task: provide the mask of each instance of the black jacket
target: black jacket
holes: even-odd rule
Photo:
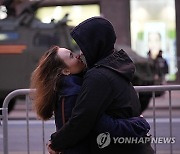
[[[119,118],[119,119],[111,117],[106,114],[103,114],[97,123],[93,130],[94,130],[93,134],[91,135],[101,134],[99,133],[110,132],[108,133],[113,137],[144,137],[148,132],[150,128],[150,127],[146,120],[141,117],[136,117],[132,118],[124,119]],[[63,75],[60,79],[60,83],[58,93],[58,98],[56,102],[55,111],[55,122],[57,130],[60,130],[63,125],[63,122],[67,122],[71,116],[72,110],[74,108],[76,100],[80,91],[82,85],[83,77],[82,78],[83,73],[80,74],[64,76]],[[68,149],[63,151],[64,154],[91,154],[91,140],[88,138],[84,138],[83,141]]]
[[[114,117],[128,118],[140,115],[141,109],[139,101],[136,93],[131,83],[135,69],[135,67],[132,61],[124,51],[122,50],[113,53],[114,45],[116,38],[113,28],[110,22],[102,18],[95,17],[89,19],[85,21],[79,25],[73,30],[71,34],[74,39],[77,43],[84,54],[87,62],[87,65],[89,69],[85,75],[81,91],[77,99],[76,104],[72,112],[72,115],[68,122],[57,132],[51,135],[52,145],[52,149],[60,151],[69,147],[73,146],[88,136],[95,126],[97,121],[104,112]],[[124,146],[119,146],[120,148],[113,149],[115,148],[110,149],[110,153],[114,154],[120,151],[126,152],[130,149],[127,147],[123,149]],[[96,148],[96,136],[92,141],[92,153],[101,153]],[[128,153],[134,153],[134,150]],[[106,153],[106,150],[103,150],[103,153]]]

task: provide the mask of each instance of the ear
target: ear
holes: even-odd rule
[[[70,75],[70,70],[66,68],[65,67],[62,71],[62,74],[66,75]]]

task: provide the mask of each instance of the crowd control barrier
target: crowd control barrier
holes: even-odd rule
[[[26,121],[27,147],[27,153],[30,154],[29,132],[29,112],[28,114],[29,108],[29,104],[31,100],[30,99],[29,95],[31,92],[35,92],[35,90],[33,89],[18,89],[8,94],[3,103],[3,105],[1,109],[2,111],[2,117],[0,114],[0,121],[2,120],[1,124],[3,129],[3,150],[4,154],[8,154],[9,153],[8,148],[8,105],[11,99],[12,99],[17,96],[21,95],[25,95],[26,115]],[[137,93],[142,92],[152,92],[153,108],[153,133],[153,137],[156,137],[157,133],[156,132],[156,108],[155,93],[160,91],[164,91],[168,92],[169,98],[169,136],[172,137],[172,98],[171,92],[174,91],[180,91],[180,85],[165,85],[161,86],[135,86],[135,91],[136,89]],[[44,122],[42,120],[42,140],[43,146],[42,153],[45,154],[45,141],[44,134],[45,130],[44,126]],[[173,147],[171,142],[170,149],[170,154],[173,154]],[[154,149],[156,152],[156,144],[154,144]]]

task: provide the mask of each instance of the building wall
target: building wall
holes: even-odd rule
[[[177,48],[177,62],[178,70],[179,70],[177,74],[177,82],[180,83],[180,1],[179,0],[175,0],[176,14],[176,34],[177,42],[176,40]]]
[[[115,29],[117,37],[117,42],[118,44],[129,45],[129,47],[131,43],[130,34],[130,1],[128,0],[101,0],[100,3],[102,15],[111,21]]]
[[[131,45],[130,30],[130,0],[96,0],[98,1],[91,0],[92,3],[96,3],[96,2],[100,4],[101,12],[102,15],[109,20],[113,24],[117,37],[117,44],[121,44],[130,46]],[[82,0],[81,1],[82,3]]]

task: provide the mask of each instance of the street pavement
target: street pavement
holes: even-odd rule
[[[27,149],[26,121],[25,120],[26,113],[25,110],[24,101],[20,100],[18,100],[17,104],[15,107],[14,111],[9,114],[9,139],[8,137],[9,144],[9,148],[10,154],[25,154]],[[168,94],[167,92],[164,96],[157,98],[156,99],[156,113],[156,135],[159,137],[169,137],[170,132],[169,117],[169,101]],[[42,134],[42,127],[41,123],[43,122],[37,120],[36,115],[33,110],[33,108],[31,104],[30,106],[30,110],[29,115],[31,120],[30,121],[30,125],[29,129],[30,133],[30,150],[32,154],[42,154],[43,149]],[[175,142],[173,145],[173,153],[176,154],[180,154],[180,136],[179,132],[180,128],[180,92],[172,92],[172,133],[174,138],[175,136]],[[148,108],[143,114],[143,115],[151,125],[151,133],[153,137],[154,135],[153,120],[153,105],[152,101],[151,101]],[[55,130],[54,120],[52,118],[52,120],[45,122],[45,141],[47,142],[51,133],[53,133]],[[170,154],[170,144],[160,143],[158,144],[157,145],[157,154]],[[0,154],[3,153],[2,138],[2,126],[0,126]]]

